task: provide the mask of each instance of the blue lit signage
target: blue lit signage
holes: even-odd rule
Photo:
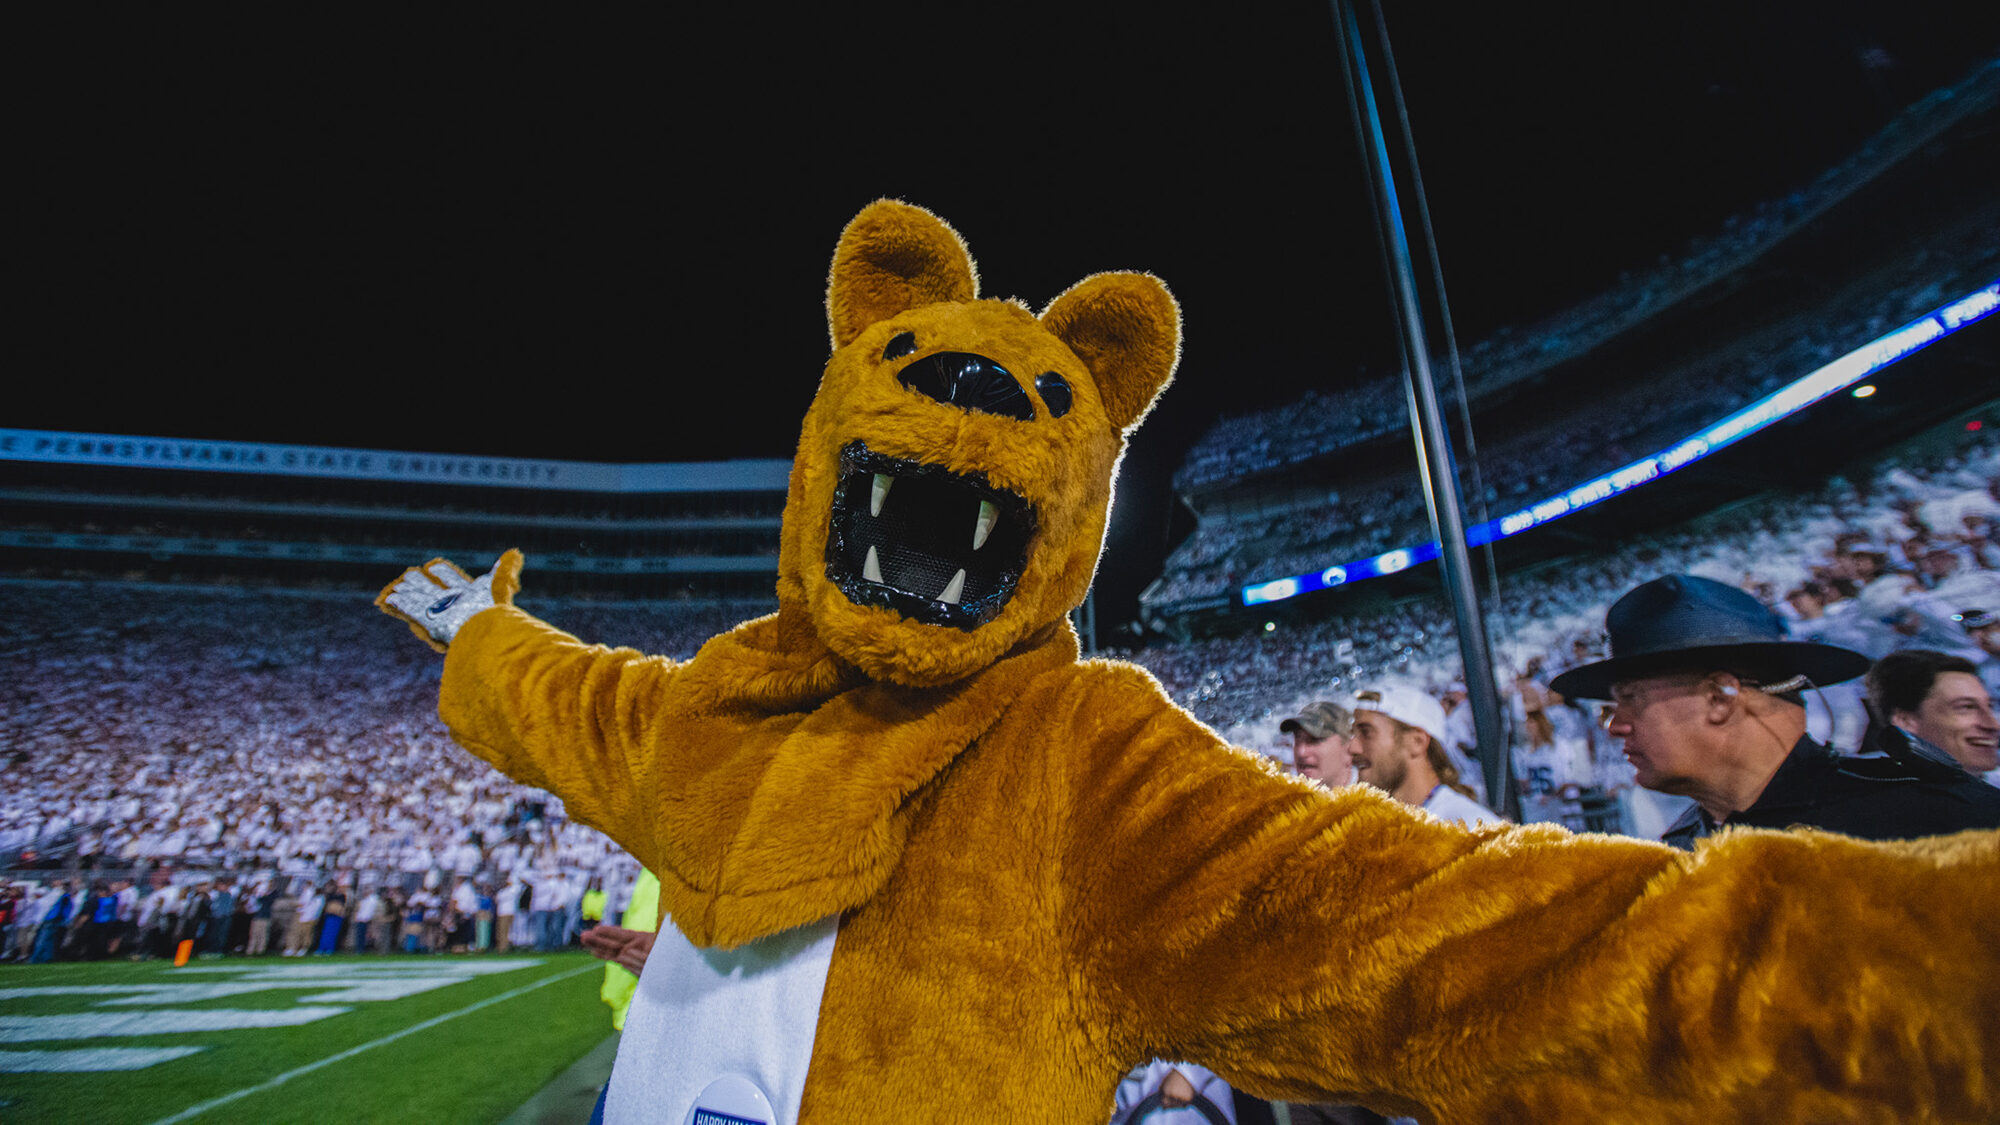
[[[1785,387],[1661,451],[1504,516],[1467,529],[1467,544],[1477,546],[1512,536],[1576,512],[1682,468],[1739,441],[1785,417],[1856,384],[1893,363],[1993,313],[2000,305],[2000,280],[1932,312],[1833,361]],[[1390,574],[1439,557],[1439,544],[1435,540],[1306,574],[1243,587],[1239,594],[1245,606],[1267,603],[1372,577]]]

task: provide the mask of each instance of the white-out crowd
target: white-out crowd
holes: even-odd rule
[[[478,948],[482,912],[490,946],[568,944],[581,923],[585,896],[595,889],[609,900],[596,908],[615,917],[638,866],[601,834],[568,820],[558,798],[508,780],[452,743],[435,715],[439,659],[358,595],[340,597],[251,589],[18,582],[0,585],[6,620],[0,627],[0,747],[0,862],[18,874],[0,914],[12,933],[0,949],[25,956],[46,912],[65,914],[60,948],[73,952],[163,952],[190,938],[200,951],[320,947],[329,907],[343,922],[336,945],[402,949]],[[608,606],[575,604],[548,613],[583,634],[682,656],[756,607]],[[118,900],[103,907],[110,930],[86,918],[104,897]]]
[[[1919,252],[1898,268],[1883,290],[1869,289],[1810,321],[1773,332],[1688,369],[1606,390],[1589,401],[1542,412],[1540,423],[1524,425],[1480,447],[1487,518],[1500,518],[1663,449],[1942,302],[1991,279],[1995,258],[1949,263]],[[1402,474],[1372,473],[1340,483],[1337,501],[1252,517],[1212,515],[1169,556],[1161,578],[1146,594],[1147,605],[1159,607],[1232,593],[1243,585],[1288,577],[1410,546],[1431,537],[1424,500],[1405,467]],[[1247,450],[1266,449],[1305,459],[1351,443],[1358,432],[1377,438],[1407,429],[1406,412],[1399,395],[1378,387],[1367,397],[1310,394],[1299,402],[1257,415],[1227,420],[1202,440],[1191,459],[1213,444],[1241,462]],[[1373,417],[1385,404],[1392,408],[1388,422]],[[1244,476],[1260,470],[1254,465],[1237,466]],[[1399,446],[1397,465],[1409,455]]]
[[[509,781],[452,743],[435,715],[439,658],[375,611],[366,597],[113,583],[0,583],[0,853],[16,866],[20,890],[9,924],[19,953],[64,880],[76,880],[65,939],[72,952],[163,951],[192,935],[209,950],[322,946],[329,900],[343,927],[334,946],[431,949],[567,942],[594,887],[608,898],[597,910],[615,917],[637,865],[600,834],[567,820],[555,797]],[[1878,656],[1903,647],[1965,654],[2000,688],[2000,629],[1972,636],[1957,618],[1968,611],[2000,612],[2000,448],[1991,434],[1965,432],[1801,495],[1770,495],[1598,555],[1506,578],[1489,627],[1512,718],[1511,753],[1525,818],[1578,820],[1579,793],[1617,797],[1616,827],[1649,835],[1674,809],[1633,788],[1631,767],[1585,705],[1553,697],[1545,685],[1561,668],[1602,655],[1602,614],[1621,593],[1660,573],[1697,573],[1748,588],[1790,620],[1793,632]],[[1446,608],[1438,600],[1118,654],[1150,668],[1175,698],[1238,744],[1286,758],[1279,722],[1313,699],[1339,700],[1363,681],[1407,680],[1447,700],[1464,779],[1479,787],[1455,637]],[[761,605],[534,603],[526,604],[577,635],[680,657]],[[1855,749],[1863,726],[1858,683],[1809,694],[1814,733],[1841,749]],[[80,916],[107,912],[119,925],[108,935]],[[261,944],[249,934],[264,909]]]
[[[1635,791],[1621,747],[1601,728],[1596,710],[1550,694],[1546,683],[1565,668],[1606,656],[1602,621],[1612,601],[1646,580],[1672,573],[1694,573],[1748,589],[1787,620],[1792,635],[1847,647],[1876,658],[1901,649],[1933,649],[1965,657],[1980,667],[1990,690],[2000,693],[2000,628],[1969,632],[1962,621],[1970,611],[2000,612],[2000,438],[1980,429],[1959,432],[1803,494],[1772,494],[1594,556],[1580,557],[1502,578],[1500,599],[1485,606],[1497,675],[1511,717],[1510,753],[1528,819],[1575,818],[1571,803],[1549,799],[1579,789],[1623,796],[1626,828],[1643,831],[1675,811],[1678,802]],[[1336,614],[1311,623],[1289,622],[1230,636],[1115,653],[1149,667],[1176,699],[1237,744],[1286,758],[1290,744],[1278,725],[1314,699],[1338,701],[1364,683],[1407,680],[1444,699],[1458,732],[1451,741],[1472,744],[1470,714],[1462,704],[1462,665],[1449,608],[1440,596],[1361,614]],[[1867,722],[1858,680],[1807,694],[1812,733],[1841,751],[1857,751]],[[1461,773],[1476,789],[1478,770],[1462,760]]]

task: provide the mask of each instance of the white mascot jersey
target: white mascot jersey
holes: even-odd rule
[[[838,930],[837,915],[810,925],[768,936],[734,950],[704,950],[693,946],[669,920],[663,922],[629,1008],[607,1099],[605,1120],[610,1125],[796,1125],[828,970]]]

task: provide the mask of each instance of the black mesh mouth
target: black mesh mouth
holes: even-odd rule
[[[1025,568],[1028,546],[1036,527],[1033,509],[1023,498],[988,484],[982,474],[961,474],[939,467],[877,454],[858,441],[842,449],[840,478],[832,505],[826,555],[828,577],[854,603],[888,608],[921,623],[972,630],[996,617],[1012,595]]]

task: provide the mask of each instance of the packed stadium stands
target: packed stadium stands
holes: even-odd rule
[[[505,874],[535,858],[515,850],[496,862],[493,848],[527,841],[530,821],[545,820],[552,833],[537,841],[560,865],[593,869],[606,855],[601,836],[565,828],[559,801],[508,781],[451,743],[435,716],[438,658],[357,596],[103,583],[15,581],[3,587],[9,612],[0,632],[0,660],[7,667],[4,730],[8,783],[0,797],[0,849],[38,848],[45,856],[66,837],[84,857],[115,868],[160,863],[213,869],[360,870],[421,877],[432,871]],[[755,608],[578,604],[549,613],[587,635],[681,656]]]
[[[7,786],[0,796],[0,848],[58,856],[68,844],[81,864],[122,869],[150,865],[213,871],[273,870],[318,878],[342,869],[401,884],[452,873],[500,878],[539,861],[595,872],[612,854],[603,838],[564,822],[559,801],[502,777],[451,743],[434,715],[438,659],[356,596],[94,582],[7,582],[0,634]],[[2000,449],[1987,431],[1957,430],[1806,495],[1769,496],[1591,557],[1512,577],[1492,612],[1500,666],[1518,709],[1534,702],[1520,685],[1548,679],[1578,653],[1598,651],[1603,610],[1623,590],[1659,573],[1695,572],[1744,585],[1795,618],[1799,630],[1877,655],[1904,644],[1948,645],[1953,611],[2000,608]],[[1175,698],[1238,743],[1283,756],[1276,723],[1302,704],[1386,676],[1412,679],[1439,693],[1461,675],[1450,617],[1434,599],[1247,634],[1121,653],[1151,669]],[[589,638],[681,657],[761,606],[533,601],[528,603],[560,625]],[[1832,736],[1850,749],[1860,731],[1852,693],[1829,692]],[[1565,729],[1576,775],[1593,769],[1589,729]]]
[[[1952,430],[1893,456],[1852,480],[1837,478],[1811,493],[1766,496],[1619,546],[1609,554],[1574,556],[1530,573],[1509,575],[1498,602],[1488,606],[1502,683],[1511,682],[1539,660],[1542,680],[1574,662],[1576,642],[1601,652],[1603,612],[1624,590],[1664,573],[1698,573],[1749,588],[1788,617],[1799,614],[1788,595],[1804,590],[1821,604],[1819,623],[1797,627],[1878,656],[1896,641],[1893,620],[1913,606],[1932,624],[1966,608],[2000,609],[2000,447],[1989,430]],[[1435,597],[1205,640],[1164,643],[1120,654],[1146,665],[1185,706],[1244,746],[1276,747],[1278,722],[1305,702],[1346,685],[1383,676],[1408,677],[1438,692],[1461,675],[1457,642],[1448,607]],[[1936,574],[1948,564],[1925,562],[1934,554],[1952,557],[1950,576]],[[1859,734],[1848,713],[1842,734]]]
[[[435,718],[437,661],[368,604],[385,578],[440,551],[479,566],[510,545],[533,553],[535,590],[569,607],[550,615],[593,636],[683,655],[713,632],[770,609],[787,462],[619,465],[0,429],[0,648],[6,719],[0,721],[0,866],[21,865],[35,881],[66,873],[169,879],[177,887],[210,877],[273,882],[297,901],[334,884],[435,897],[441,882],[463,875],[495,895],[519,876],[541,895],[631,883],[633,863],[600,835],[566,820],[559,800],[508,781],[452,745]]]
[[[2000,241],[1964,262],[1939,264],[1920,254],[1903,264],[1888,290],[1827,311],[1825,322],[1786,331],[1783,339],[1754,341],[1704,367],[1614,388],[1593,401],[1556,411],[1490,442],[1483,451],[1487,505],[1493,513],[1508,511],[1625,464],[1755,400],[1888,329],[2000,274]],[[1259,519],[1208,519],[1169,559],[1161,581],[1146,594],[1149,602],[1165,605],[1230,593],[1241,586],[1380,552],[1430,536],[1423,496],[1404,479],[1385,479],[1377,472],[1373,481],[1340,487],[1338,500]],[[1331,399],[1315,396],[1262,422],[1280,436],[1303,414],[1318,414],[1331,407]],[[1396,403],[1395,424],[1405,422],[1399,400],[1384,394],[1377,398]]]
[[[1462,364],[1477,435],[1477,479],[1462,461],[1470,511],[1496,517],[1657,450],[1926,311],[2000,278],[2000,205],[1985,186],[1996,170],[1976,138],[1991,128],[2000,100],[2000,65],[1989,64],[1907,110],[1848,160],[1792,193],[1742,214],[1677,258],[1534,326],[1502,331],[1466,350]],[[1140,599],[1149,627],[1189,637],[1191,624],[1229,605],[1241,588],[1424,541],[1432,536],[1407,432],[1405,397],[1399,378],[1381,376],[1255,414],[1220,419],[1189,454],[1174,482],[1196,525]],[[1974,387],[1955,403],[1940,385],[1937,416],[1984,396]]]

